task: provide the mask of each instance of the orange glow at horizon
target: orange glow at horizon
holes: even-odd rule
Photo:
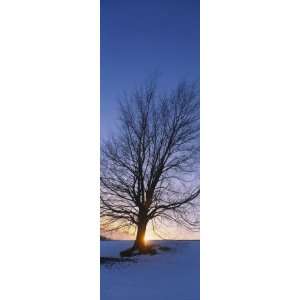
[[[196,232],[190,232],[176,226],[172,226],[168,227],[166,226],[162,226],[162,230],[158,230],[159,235],[155,234],[152,227],[150,224],[147,226],[146,233],[144,239],[145,242],[153,240],[161,240],[162,238],[173,239],[182,239],[187,240],[194,239],[198,239],[200,238],[200,234]],[[121,239],[119,240],[127,239],[134,240],[136,236],[136,228],[137,227],[133,226],[128,229],[127,231],[120,230],[115,232],[111,232],[108,234],[106,234],[105,230],[100,230],[100,234],[101,233],[109,238],[116,239]]]

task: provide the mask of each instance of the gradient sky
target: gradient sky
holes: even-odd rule
[[[101,112],[101,140],[107,138],[116,129],[118,113],[118,101],[124,91],[130,91],[154,73],[159,73],[159,86],[164,90],[175,87],[180,80],[186,79],[192,81],[199,81],[200,77],[200,13],[199,0],[101,0],[100,19],[101,42],[100,47],[100,90],[101,98],[100,102]]]
[[[145,79],[155,72],[160,73],[159,84],[163,89],[171,88],[183,79],[199,81],[200,77],[199,73],[200,33],[199,0],[101,0],[101,17],[100,21],[101,39],[101,47],[100,58],[101,68],[100,72],[101,94],[101,138],[105,138],[114,129],[117,116],[117,102],[123,91],[129,91],[135,86],[142,83]]]

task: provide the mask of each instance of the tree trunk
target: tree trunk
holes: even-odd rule
[[[146,248],[145,240],[145,236],[147,224],[147,221],[143,218],[142,218],[138,225],[138,228],[136,238],[134,245],[134,248],[139,250],[140,253],[145,252]]]
[[[156,251],[147,245],[146,245],[145,241],[145,237],[146,229],[148,221],[146,217],[140,217],[140,220],[138,226],[136,238],[134,243],[132,247],[123,251],[120,252],[121,257],[132,256],[135,250],[138,250],[139,253],[147,254],[151,254],[152,255],[156,253]]]

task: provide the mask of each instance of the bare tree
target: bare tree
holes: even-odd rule
[[[115,230],[134,226],[137,228],[136,239],[131,251],[136,249],[141,252],[146,252],[147,248],[144,241],[147,224],[151,221],[154,226],[165,220],[178,223],[190,229],[199,226],[198,217],[193,214],[193,209],[197,210],[199,199],[199,181],[191,178],[197,174],[199,163],[199,101],[197,85],[182,82],[172,91],[166,94],[158,94],[155,82],[148,82],[128,96],[124,96],[120,105],[120,126],[118,134],[101,144],[101,226],[107,230]]]

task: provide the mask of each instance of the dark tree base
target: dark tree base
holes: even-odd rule
[[[145,255],[153,255],[157,254],[157,250],[152,247],[148,246],[146,247],[142,247],[144,248],[140,249],[133,247],[120,252],[120,256],[123,257],[130,257],[132,256],[144,254]]]

